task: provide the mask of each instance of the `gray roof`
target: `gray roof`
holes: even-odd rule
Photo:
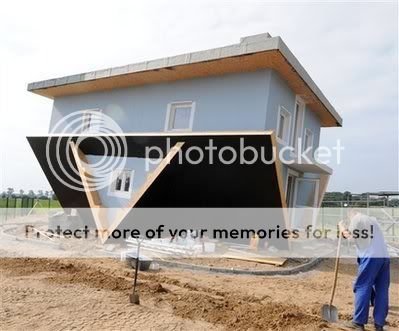
[[[276,50],[280,52],[296,72],[322,103],[329,113],[334,117],[337,125],[342,126],[342,119],[303,67],[289,49],[280,37],[272,37],[267,33],[255,35],[241,38],[240,43],[218,48],[195,52],[163,58],[132,64],[83,73],[35,82],[28,84],[28,91],[37,92],[58,87],[108,78],[137,73],[157,70],[184,65],[188,65],[203,62],[212,61],[239,56],[248,55],[263,52]]]

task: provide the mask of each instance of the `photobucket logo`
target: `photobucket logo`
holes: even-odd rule
[[[128,149],[126,140],[123,135],[112,135],[123,131],[113,119],[98,110],[87,110],[74,112],[62,118],[53,127],[50,133],[57,135],[48,137],[46,144],[46,159],[53,175],[64,185],[71,189],[78,191],[97,191],[107,187],[110,183],[110,169],[125,168]],[[92,157],[93,162],[89,162],[80,147],[86,138],[93,140],[95,145],[103,148],[104,153],[100,156]],[[71,157],[71,149],[74,162]]]
[[[330,163],[335,156],[337,165],[341,163],[341,153],[344,149],[339,139],[336,141],[336,145],[332,147],[321,146],[314,150],[311,146],[305,149],[297,148],[287,145],[278,147],[272,146],[270,154],[270,149],[263,146],[257,147],[245,144],[245,138],[240,138],[238,149],[231,146],[224,146],[219,148],[214,144],[214,140],[210,138],[206,146],[191,146],[184,150],[180,149],[178,152],[178,161],[180,165],[184,162],[195,165],[204,162],[206,156],[207,164],[221,163],[227,165],[239,162],[239,164],[250,165],[260,161],[264,164],[269,165],[275,163],[277,158],[283,164],[289,165],[296,164],[322,164],[326,165]],[[146,147],[145,155],[146,159],[146,171],[150,171],[153,165],[157,165],[164,159],[171,148],[171,143],[170,138],[166,138],[166,149],[156,146]],[[296,146],[302,146],[301,138],[299,138]],[[153,158],[155,154],[159,154],[157,158]],[[167,150],[164,156],[164,150]]]

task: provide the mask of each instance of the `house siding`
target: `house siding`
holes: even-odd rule
[[[193,126],[193,131],[248,130],[265,130],[264,124],[266,120],[266,111],[269,81],[271,74],[271,70],[262,70],[256,72],[240,74],[235,74],[161,84],[144,86],[55,98],[50,128],[53,133],[61,133],[64,129],[66,124],[72,120],[67,121],[60,126],[55,127],[61,119],[74,112],[87,109],[101,109],[103,113],[109,116],[119,125],[123,132],[157,132],[164,131],[168,103],[179,101],[195,101],[196,105]],[[144,160],[135,158],[127,158],[125,168],[135,170],[132,185],[132,195],[144,183],[147,176]],[[106,187],[98,191],[103,207],[123,207],[127,206],[129,199],[116,197],[109,194],[109,188]],[[99,160],[98,156],[87,155],[89,163],[93,163]],[[82,123],[78,121],[66,133]],[[109,183],[111,183],[112,168],[109,172]]]
[[[306,128],[310,129],[313,133],[314,135],[313,146],[313,150],[317,149],[319,147],[320,135],[321,128],[320,124],[320,120],[318,116],[314,112],[309,109],[309,107],[306,107],[305,111],[304,124],[304,133]]]
[[[114,119],[124,132],[157,132],[164,131],[168,103],[179,101],[196,101],[196,107],[193,126],[193,131],[247,130],[264,130],[264,124],[266,120],[267,90],[267,83],[271,70],[261,70],[256,72],[218,76],[182,81],[173,82],[165,84],[150,85],[100,92],[55,98],[50,127],[51,132],[62,118],[75,111],[97,108],[102,109],[103,113]],[[59,126],[54,133],[59,133],[63,130],[64,126]]]
[[[272,71],[270,75],[270,80],[269,95],[267,103],[267,109],[265,127],[266,130],[276,130],[277,126],[279,107],[282,106],[291,114],[291,118],[293,121],[295,107],[296,95],[289,87],[285,81],[281,78],[277,72]],[[305,108],[302,138],[304,133],[305,128],[311,129],[314,135],[313,148],[315,150],[319,146],[321,122],[318,116],[307,106]],[[281,167],[281,171],[283,179],[283,186],[285,190],[287,175],[289,166],[282,164]],[[310,178],[318,178],[319,175],[305,173],[301,175]],[[288,159],[289,157],[287,153],[283,154]],[[279,148],[283,148],[283,145],[279,144]],[[291,123],[291,134],[292,132],[292,127],[293,123]]]
[[[288,86],[284,80],[279,76],[277,72],[272,71],[270,76],[269,99],[268,97],[267,110],[268,108],[267,115],[265,125],[265,129],[270,130],[276,130],[277,126],[277,122],[279,107],[282,106],[288,110],[293,117],[293,110],[294,112],[295,99],[296,95]]]
[[[61,97],[55,98],[50,126],[50,133],[70,133],[76,125],[63,132],[68,120],[60,126],[55,127],[60,120],[73,112],[98,108],[115,121],[125,133],[134,132],[164,132],[168,103],[182,101],[194,101],[196,105],[192,131],[276,130],[279,107],[283,106],[293,116],[295,105],[296,95],[278,73],[269,69],[254,72],[217,76],[152,85],[147,85],[108,91]],[[147,176],[143,160],[132,158],[127,158],[126,168],[135,170],[132,186],[134,192],[144,183]],[[318,148],[320,136],[320,118],[306,106],[304,117],[304,127],[312,130],[314,134],[314,149]],[[129,200],[109,195],[107,187],[98,191],[104,207],[125,207]],[[282,164],[281,171],[285,190],[288,166]],[[98,157],[88,156],[89,162],[95,162]],[[307,177],[313,177],[312,174],[302,174]],[[78,120],[75,125],[81,124]]]

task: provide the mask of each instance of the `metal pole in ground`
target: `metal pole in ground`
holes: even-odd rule
[[[136,262],[135,269],[134,277],[133,290],[132,294],[129,295],[130,303],[135,304],[140,304],[140,301],[138,291],[136,290],[137,282],[138,270],[140,266],[139,256],[140,252],[140,247],[141,243],[144,239],[145,238],[139,239],[141,238],[136,238],[137,244]]]
[[[16,214],[16,210],[17,202],[17,198],[15,198],[14,201],[13,216],[15,220]]]
[[[9,198],[7,195],[6,202],[6,206],[5,217],[5,221],[7,221],[8,213],[9,199]]]
[[[393,228],[394,241],[396,242],[396,237],[397,239],[396,232],[396,223],[395,221]],[[396,215],[395,214],[396,211],[393,205],[392,208],[392,216],[395,220],[396,219]]]

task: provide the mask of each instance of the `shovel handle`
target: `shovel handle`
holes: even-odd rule
[[[139,266],[139,258],[140,246],[141,242],[138,242],[137,249],[136,263],[134,276],[133,293],[134,294],[136,292],[137,278]]]
[[[337,247],[337,252],[335,262],[334,279],[333,288],[332,286],[331,296],[329,304],[331,306],[333,302],[334,297],[337,283],[337,279],[339,267],[339,263],[340,253],[341,243],[342,235],[340,232]]]

